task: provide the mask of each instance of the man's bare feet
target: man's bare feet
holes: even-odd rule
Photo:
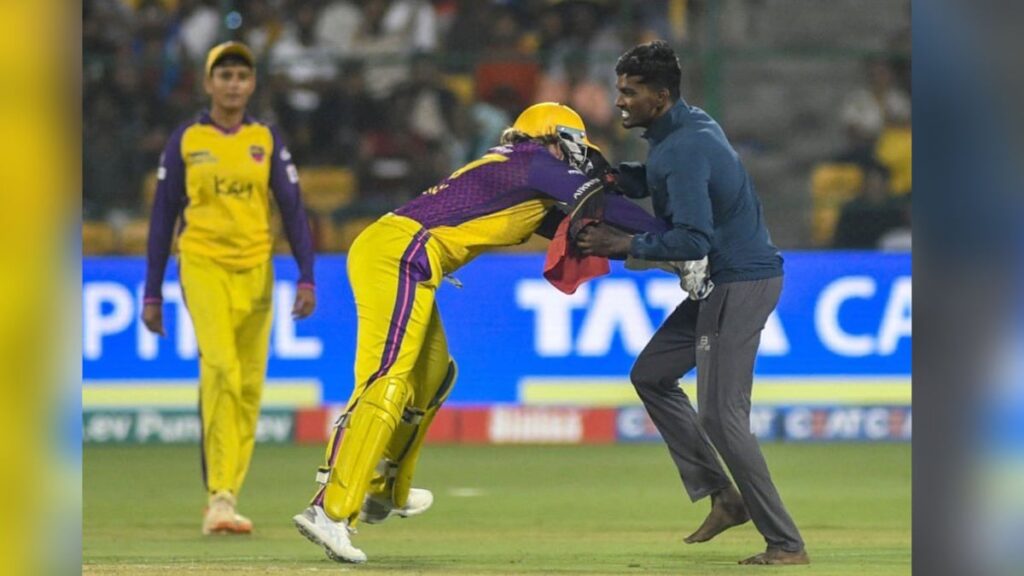
[[[740,494],[734,486],[730,485],[711,496],[712,502],[711,511],[702,524],[694,533],[684,539],[686,543],[698,543],[708,541],[729,528],[743,524],[751,519],[746,509]]]
[[[805,550],[791,552],[780,549],[769,548],[766,552],[761,553],[738,562],[742,565],[800,565],[809,564],[810,560]]]

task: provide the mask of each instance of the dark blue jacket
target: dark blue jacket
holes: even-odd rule
[[[721,128],[706,112],[680,99],[667,113],[654,120],[643,136],[650,144],[646,165],[631,163],[620,164],[620,183],[627,195],[633,197],[651,196],[655,215],[672,227],[667,231],[638,234],[633,239],[630,252],[633,257],[658,261],[698,260],[707,254],[713,281],[720,283],[763,279],[782,275],[782,258],[771,240],[764,221],[762,207],[747,173]]]

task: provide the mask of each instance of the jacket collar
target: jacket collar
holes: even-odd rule
[[[683,125],[689,113],[689,106],[681,97],[677,101],[666,113],[655,119],[644,133],[642,137],[648,140],[653,144],[657,144],[663,140],[672,132]]]

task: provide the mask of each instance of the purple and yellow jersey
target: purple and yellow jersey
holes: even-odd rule
[[[176,222],[180,219],[179,252],[208,258],[230,270],[244,270],[266,262],[271,256],[270,206],[268,190],[272,190],[280,211],[288,240],[300,270],[300,284],[313,284],[313,249],[309,226],[301,197],[297,171],[278,131],[247,116],[238,128],[228,131],[216,125],[207,112],[181,126],[172,134],[161,157],[148,241],[148,263],[145,296],[147,302],[160,302],[164,272],[169,255]]]
[[[492,148],[486,155],[461,168],[440,183],[398,209],[394,213],[419,222],[444,250],[444,260],[441,264],[444,273],[451,273],[488,249],[522,243],[537,229],[549,208],[557,203],[572,205],[576,191],[591,178],[550,154],[544,146],[531,141]],[[649,230],[657,226],[657,221],[641,208],[622,198],[609,196],[605,215],[608,222],[633,231]]]

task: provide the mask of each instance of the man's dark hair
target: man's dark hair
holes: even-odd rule
[[[641,77],[641,83],[650,85],[656,89],[667,89],[674,100],[680,97],[681,70],[679,62],[672,48],[664,40],[656,40],[651,42],[637,45],[625,52],[617,61],[615,71],[617,75],[637,76]]]

